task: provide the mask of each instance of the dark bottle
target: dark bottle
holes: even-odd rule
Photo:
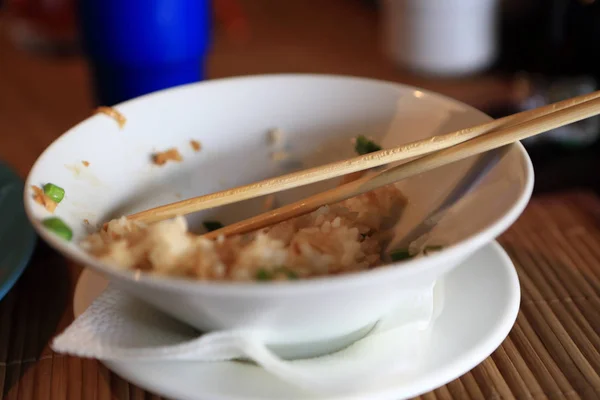
[[[597,90],[600,79],[600,1],[590,0],[504,0],[502,6],[500,55],[497,67],[500,71],[512,74],[521,74],[529,91],[521,104],[517,104],[517,111],[532,108]],[[550,139],[565,144],[576,146],[588,145],[598,138],[600,130],[600,120],[596,117],[548,133],[538,137],[534,140]]]

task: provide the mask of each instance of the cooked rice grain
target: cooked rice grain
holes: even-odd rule
[[[94,256],[118,268],[143,271],[161,275],[176,276],[199,280],[218,280],[251,281],[256,280],[258,274],[272,276],[276,281],[287,275],[276,273],[284,267],[289,275],[301,278],[339,274],[368,269],[380,265],[382,231],[390,227],[390,222],[396,221],[405,203],[404,199],[396,187],[391,185],[330,206],[325,206],[309,214],[288,220],[252,233],[211,240],[189,233],[185,218],[178,218],[147,226],[123,218],[111,221],[103,230],[90,236],[83,242],[83,246]]]

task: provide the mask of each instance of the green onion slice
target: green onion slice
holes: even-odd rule
[[[65,193],[64,189],[58,186],[51,183],[46,183],[43,188],[44,194],[50,198],[52,200],[57,203],[59,203],[63,200]]]
[[[42,221],[42,223],[46,228],[65,240],[70,241],[73,235],[71,228],[64,222],[60,218],[56,217],[50,217]]]
[[[356,139],[355,146],[355,151],[360,155],[362,155],[378,151],[382,149],[379,145],[374,142],[363,135],[359,135]]]

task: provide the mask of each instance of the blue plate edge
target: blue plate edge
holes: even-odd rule
[[[0,280],[0,301],[2,301],[6,294],[11,290],[23,273],[30,262],[37,243],[37,235],[26,216],[23,204],[23,211],[25,227],[25,231],[24,236],[28,243],[24,246],[25,250],[21,254],[20,261],[12,265],[8,274],[4,278]],[[24,188],[24,182],[18,174],[14,171],[12,167],[4,162],[0,161],[0,169],[4,169],[9,174],[11,178],[18,182]]]

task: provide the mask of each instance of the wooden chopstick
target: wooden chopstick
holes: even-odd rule
[[[490,132],[465,142],[424,156],[404,164],[387,169],[372,176],[366,176],[329,190],[288,205],[227,226],[203,235],[208,238],[215,238],[221,235],[228,236],[252,231],[301,215],[311,212],[322,206],[335,203],[424,172],[497,148],[501,147],[532,136],[578,121],[600,114],[600,97],[592,100],[577,104],[552,113],[544,113],[542,116]]]
[[[600,91],[566,100],[536,109],[523,112],[509,116],[480,125],[410,143],[390,149],[386,149],[376,152],[336,162],[233,188],[176,202],[140,212],[129,216],[128,219],[151,223],[183,215],[277,192],[369,169],[394,162],[402,161],[444,149],[467,141],[497,129],[516,125],[526,121],[548,115],[600,97]]]

